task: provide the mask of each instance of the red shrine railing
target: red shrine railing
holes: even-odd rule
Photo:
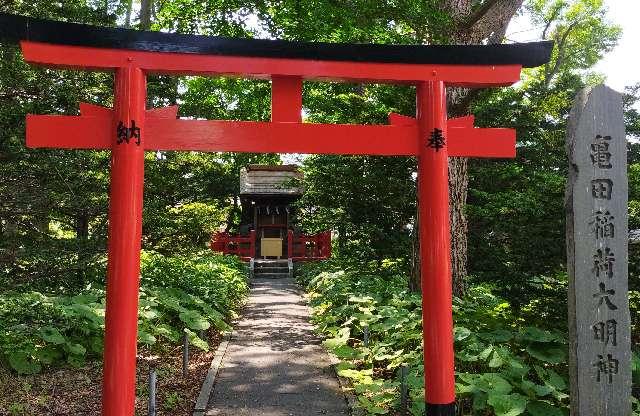
[[[213,251],[220,252],[226,255],[238,255],[243,261],[248,261],[255,256],[256,250],[256,234],[255,230],[251,230],[248,236],[242,236],[232,235],[226,232],[218,232],[212,235],[210,247]]]
[[[289,229],[287,243],[288,253],[288,258],[299,261],[328,259],[331,255],[331,232],[329,231],[322,232],[314,235],[294,235],[293,231]]]
[[[328,259],[331,255],[331,232],[327,231],[311,235],[294,235],[293,231],[289,229],[287,237],[287,258],[297,261],[304,261]],[[248,236],[233,235],[225,232],[218,232],[212,235],[210,246],[211,250],[222,253],[226,255],[238,255],[242,260],[247,261],[256,256],[256,231],[251,231]]]

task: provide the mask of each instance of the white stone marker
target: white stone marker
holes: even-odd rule
[[[631,412],[631,381],[630,320],[628,298],[627,151],[621,94],[601,85],[582,90],[578,95],[571,111],[566,142],[566,148],[570,165],[566,193],[567,228],[566,233],[569,282],[569,326],[570,336],[569,353],[571,396],[571,415],[576,416],[628,416]]]

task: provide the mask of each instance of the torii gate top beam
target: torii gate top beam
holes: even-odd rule
[[[448,86],[480,87],[509,85],[519,80],[521,68],[538,66],[548,61],[553,42],[501,45],[387,45],[328,43],[312,43],[258,39],[241,39],[105,28],[79,24],[48,21],[0,13],[0,39],[21,41],[26,61],[49,66],[104,70],[113,70],[133,62],[145,72],[180,75],[224,75],[266,79],[276,76],[294,76],[312,80],[393,83],[417,83],[423,81],[442,81]]]

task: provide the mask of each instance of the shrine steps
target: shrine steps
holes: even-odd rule
[[[290,272],[289,260],[260,260],[256,259],[253,263],[252,276],[255,278],[263,278],[278,279],[291,277]]]

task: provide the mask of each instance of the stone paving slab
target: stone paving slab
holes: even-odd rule
[[[233,337],[228,346],[211,395],[206,415],[217,416],[277,416],[348,415],[349,411],[327,354],[323,349],[309,322],[309,309],[302,299],[300,290],[292,279],[263,279],[257,278],[252,280],[252,288],[247,306],[240,321],[235,326]]]

